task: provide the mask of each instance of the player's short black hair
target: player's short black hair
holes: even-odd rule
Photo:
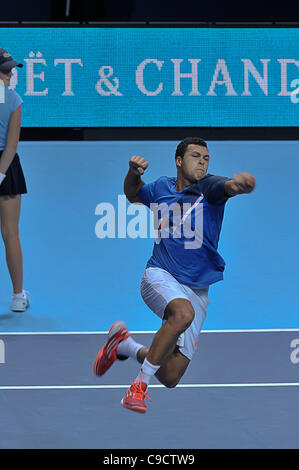
[[[207,144],[202,138],[198,137],[186,137],[179,143],[176,149],[175,155],[175,159],[177,156],[181,156],[183,158],[188,146],[188,145],[192,144],[199,145],[203,146],[207,148]]]

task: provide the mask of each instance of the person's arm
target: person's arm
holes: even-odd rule
[[[239,194],[251,193],[255,187],[256,182],[255,178],[252,174],[248,173],[241,173],[234,175],[234,177],[224,183],[224,191],[226,196],[232,197]]]
[[[9,120],[7,136],[6,145],[1,157],[0,162],[0,185],[3,180],[8,169],[16,153],[20,135],[21,117],[21,104],[16,110],[12,112]]]
[[[137,193],[145,183],[141,178],[141,177],[148,166],[148,162],[144,158],[137,156],[132,156],[129,162],[129,170],[125,178],[124,183],[124,192],[126,196],[130,203],[142,203],[142,201],[138,198]]]

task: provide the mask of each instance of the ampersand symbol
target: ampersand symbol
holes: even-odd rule
[[[113,68],[110,66],[102,66],[99,70],[99,76],[102,78],[97,82],[96,87],[98,93],[104,96],[114,95],[118,96],[122,96],[122,95],[118,90],[119,85],[119,81],[117,77],[114,77],[112,80],[113,84],[109,79],[113,73]],[[102,84],[105,84],[109,91],[105,90],[102,88]]]

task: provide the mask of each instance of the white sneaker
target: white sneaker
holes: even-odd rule
[[[24,312],[28,307],[29,309],[29,301],[26,290],[25,292],[24,290],[24,296],[22,297],[16,297],[14,294],[12,297],[11,310],[13,311],[20,312]]]

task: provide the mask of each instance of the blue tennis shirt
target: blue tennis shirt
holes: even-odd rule
[[[138,196],[141,202],[153,210],[155,221],[155,233],[156,237],[152,255],[148,261],[146,267],[158,267],[167,271],[181,283],[193,287],[205,287],[223,279],[223,272],[226,264],[217,251],[225,204],[229,198],[224,193],[224,183],[231,178],[208,174],[194,184],[185,188],[181,193],[176,190],[177,178],[164,176],[153,182],[145,185],[138,191]]]
[[[17,109],[23,102],[22,98],[14,90],[4,86],[0,83],[0,150],[4,149],[6,145],[8,126],[11,113]]]

